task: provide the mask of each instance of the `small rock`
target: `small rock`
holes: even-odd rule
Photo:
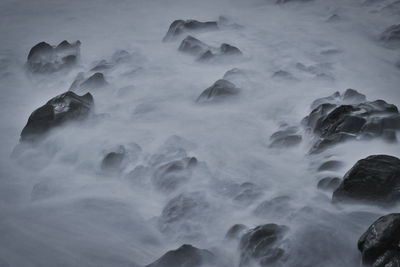
[[[177,37],[183,33],[187,32],[198,31],[212,30],[216,30],[218,29],[218,25],[216,21],[202,22],[200,22],[196,20],[175,20],[170,26],[168,31],[166,35],[163,39],[164,42],[175,40]]]
[[[231,96],[236,95],[239,93],[239,89],[232,83],[226,80],[222,79],[221,79],[217,81],[211,86],[204,91],[203,91],[199,97],[198,96],[197,102],[209,101],[222,98],[223,97]]]

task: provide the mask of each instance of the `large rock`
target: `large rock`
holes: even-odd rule
[[[395,267],[400,266],[400,213],[394,213],[381,217],[371,225],[368,229],[360,238],[358,242],[358,249],[361,251],[363,264],[375,267]]]
[[[187,244],[185,244],[178,248],[179,249],[169,251],[157,260],[150,264],[144,267],[193,267],[210,266],[208,265],[214,266],[215,262],[215,255],[209,251],[204,249],[199,249]]]
[[[80,41],[76,41],[75,43],[71,44],[67,41],[63,41],[57,46],[52,46],[45,42],[39,43],[33,47],[31,49],[28,55],[27,62],[27,66],[29,70],[35,73],[48,73],[57,71],[73,65],[77,63],[80,53]]]
[[[34,141],[36,140],[53,128],[63,124],[64,123],[70,121],[78,121],[87,118],[93,107],[93,98],[90,93],[80,96],[70,91],[69,91],[53,98],[44,105],[33,112],[30,116],[26,125],[21,132],[21,141]]]
[[[169,41],[175,40],[177,37],[183,33],[188,32],[198,31],[213,30],[217,30],[218,28],[218,23],[215,21],[204,22],[200,22],[196,20],[175,20],[170,26],[168,31],[166,35],[163,39],[164,42]]]
[[[220,99],[224,97],[236,95],[239,93],[239,89],[232,83],[226,80],[222,79],[221,79],[217,81],[212,85],[212,86],[203,91],[199,97],[198,96],[197,102],[212,101],[210,100]]]
[[[400,129],[400,115],[396,106],[392,104],[389,104],[382,100],[371,101],[366,101],[365,95],[359,93],[353,89],[349,89],[342,95],[337,92],[328,97],[322,98],[315,100],[311,106],[313,110],[302,122],[307,130],[316,136],[314,144],[311,150],[312,153],[318,153],[331,146],[347,140],[362,139],[369,139],[379,137],[392,142],[396,140],[395,131]]]
[[[280,246],[280,244],[288,230],[286,226],[274,224],[264,224],[250,230],[243,235],[240,241],[239,247],[241,252],[240,257],[240,267],[250,266],[251,262],[257,262],[261,266],[269,266],[276,262],[284,256],[285,252]]]
[[[374,155],[358,161],[345,175],[341,184],[333,193],[333,202],[364,202],[372,204],[385,205],[395,204],[400,201],[400,159],[392,156],[384,155]]]

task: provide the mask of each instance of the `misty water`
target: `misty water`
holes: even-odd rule
[[[187,244],[213,251],[220,259],[220,266],[239,266],[238,242],[225,240],[225,234],[232,225],[239,223],[251,228],[264,223],[282,224],[289,228],[282,246],[289,255],[282,266],[313,266],[336,267],[360,265],[360,254],[356,247],[358,238],[378,216],[399,210],[399,206],[386,209],[369,205],[336,205],[331,203],[332,193],[317,189],[318,180],[328,175],[342,177],[358,160],[374,154],[400,155],[400,145],[378,139],[343,143],[319,154],[309,154],[311,143],[306,134],[300,145],[292,148],[271,148],[269,138],[282,124],[297,125],[310,111],[310,105],[315,99],[353,88],[366,95],[369,100],[383,99],[400,107],[400,69],[394,65],[400,60],[399,50],[387,48],[380,43],[377,36],[400,19],[400,6],[395,0],[370,1],[354,0],[319,0],[278,5],[269,0],[117,0],[113,1],[47,0],[1,0],[0,7],[0,134],[0,266],[143,266],[154,261],[166,252]],[[115,51],[129,51],[130,57],[103,72],[108,86],[89,90],[94,98],[96,115],[83,123],[69,123],[55,129],[37,146],[24,148],[13,156],[23,128],[32,112],[53,97],[68,90],[78,73],[91,74],[90,69],[101,60],[110,60]],[[184,35],[172,42],[161,42],[171,23],[177,19],[217,20],[222,15],[241,27],[228,26],[219,30],[190,33],[212,47],[228,42],[243,51],[242,58],[204,64],[177,50]],[[32,46],[42,41],[58,45],[62,40],[81,41],[81,57],[78,65],[70,70],[46,74],[32,74],[25,69],[26,58]],[[219,102],[197,103],[196,98],[233,67],[244,71],[235,81],[240,90],[238,95]],[[179,173],[179,184],[173,185],[156,180],[160,165],[194,156],[198,162],[195,168]],[[104,171],[100,164],[107,153],[124,149],[126,157],[118,170]],[[317,172],[317,167],[328,158],[343,161],[345,165],[333,172]],[[284,196],[283,201],[261,213],[255,211],[261,202]],[[272,77],[279,69],[291,73],[291,77]],[[167,216],[167,208],[177,204],[175,214]],[[313,68],[312,72],[300,70],[297,63]],[[336,13],[340,19],[328,19]],[[76,92],[83,95],[87,90]]]

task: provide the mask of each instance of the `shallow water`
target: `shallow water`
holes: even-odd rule
[[[366,95],[369,100],[382,99],[400,106],[399,69],[394,66],[400,58],[399,50],[387,49],[378,42],[377,37],[385,28],[398,22],[400,13],[383,7],[394,1],[344,1],[316,0],[311,2],[276,5],[266,0],[249,0],[193,1],[189,0],[111,1],[48,0],[30,1],[3,0],[0,5],[0,87],[2,94],[0,105],[0,234],[0,266],[129,266],[150,264],[164,253],[185,243],[217,251],[223,260],[232,266],[237,266],[237,244],[224,241],[226,231],[235,223],[243,223],[250,227],[265,223],[277,223],[289,226],[284,246],[290,255],[284,266],[359,266],[358,238],[376,218],[391,211],[376,207],[357,205],[336,206],[331,204],[331,194],[317,189],[318,179],[326,175],[342,176],[358,160],[372,154],[388,154],[400,157],[399,144],[387,144],[382,141],[345,143],[318,155],[309,156],[310,140],[304,140],[300,146],[288,149],[269,149],[269,137],[282,123],[297,124],[309,113],[310,105],[314,99],[353,87]],[[96,61],[109,58],[120,48],[132,53],[132,59],[106,72],[107,87],[91,91],[94,97],[96,114],[107,114],[80,124],[69,124],[54,130],[38,147],[28,149],[14,158],[10,156],[18,142],[20,132],[32,111],[53,97],[67,91],[79,71],[87,73]],[[197,33],[193,35],[212,46],[227,42],[240,48],[244,55],[243,59],[211,64],[196,62],[194,58],[176,51],[181,39],[167,43],[160,42],[174,19],[216,20],[221,14],[244,28]],[[55,45],[64,40],[82,41],[80,65],[68,72],[63,71],[49,75],[34,75],[27,73],[24,66],[29,49],[42,40]],[[170,189],[156,186],[151,174],[160,162],[169,162],[165,159],[180,159],[186,156],[196,157],[200,163],[179,187]],[[237,97],[216,103],[198,104],[194,102],[201,92],[234,67],[245,71],[245,77],[238,81],[242,92]],[[121,144],[128,152],[128,160],[119,172],[103,172],[99,166],[106,152],[115,150]],[[168,202],[181,194],[189,198],[192,204],[174,219],[166,218],[163,210]],[[316,169],[327,156],[343,161],[345,165],[336,172],[318,174]],[[279,196],[289,196],[286,202],[260,216],[253,211],[262,202]],[[278,70],[289,71],[295,77],[291,80],[270,78]],[[295,68],[297,63],[313,66],[322,77]],[[245,182],[250,182],[250,194],[238,198]],[[341,19],[336,22],[326,22],[332,14],[339,14]]]

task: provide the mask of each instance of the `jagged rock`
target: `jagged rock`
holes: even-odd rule
[[[290,147],[295,146],[301,143],[302,139],[302,137],[298,132],[298,128],[296,127],[288,127],[288,128],[281,130],[278,131],[271,135],[270,139],[271,143],[270,143],[269,147],[277,148],[278,147]]]
[[[338,169],[342,167],[343,165],[344,164],[340,161],[335,160],[331,160],[326,162],[325,162],[319,166],[317,171],[333,171]]]
[[[157,260],[150,264],[144,267],[199,267],[204,266],[210,264],[215,264],[216,259],[214,254],[207,250],[194,247],[191,245],[185,244],[178,248],[179,249],[169,251]]]
[[[358,242],[358,248],[362,254],[362,263],[368,266],[379,267],[393,267],[400,266],[400,213],[393,213],[381,217],[372,224],[368,229],[360,238]]]
[[[80,96],[70,91],[69,91],[51,99],[44,105],[33,112],[30,116],[26,125],[21,133],[21,141],[35,141],[53,128],[69,121],[75,121],[84,119],[88,117],[93,106],[93,98],[90,93]]]
[[[334,191],[332,199],[335,202],[364,202],[369,204],[384,205],[391,205],[400,201],[400,159],[392,156],[384,155],[373,155],[361,160],[360,160],[346,173],[340,186]]]
[[[175,20],[170,26],[168,31],[166,35],[163,39],[164,42],[169,41],[175,40],[177,37],[183,33],[187,32],[198,31],[213,30],[217,30],[218,28],[217,22],[215,21],[204,22],[200,22],[196,20]]]
[[[35,73],[48,73],[57,71],[71,66],[77,63],[80,53],[80,41],[76,41],[75,43],[71,44],[67,41],[63,41],[56,47],[52,46],[45,42],[39,43],[33,47],[30,51],[28,55],[27,62],[27,66],[29,70]]]
[[[195,38],[191,36],[187,36],[181,43],[179,47],[179,51],[196,55],[199,55],[204,53],[210,49],[210,47],[206,44]]]
[[[315,134],[317,138],[310,152],[317,153],[333,145],[347,140],[362,139],[381,137],[392,142],[396,140],[396,136],[391,132],[384,132],[387,130],[396,130],[400,129],[400,115],[396,106],[392,104],[389,104],[382,100],[378,100],[370,102],[366,100],[365,96],[352,89],[348,89],[342,96],[337,92],[328,97],[318,99],[313,102],[312,107],[315,107],[310,114],[303,119],[302,123],[309,131]]]
[[[197,159],[194,157],[184,157],[186,158],[169,162],[158,167],[152,177],[152,181],[156,187],[160,190],[168,192],[175,190],[179,186],[186,181],[190,179],[193,168],[197,165]]]
[[[331,191],[336,190],[339,186],[342,180],[340,178],[336,177],[325,177],[320,180],[317,185],[317,188],[322,190]]]
[[[272,224],[264,224],[250,230],[245,234],[241,238],[239,247],[241,252],[240,257],[240,267],[249,266],[253,261],[257,262],[261,266],[269,266],[273,264],[283,257],[285,252],[280,246],[280,244],[285,235],[288,230],[288,227],[282,225]]]
[[[225,238],[230,240],[235,239],[239,239],[240,237],[243,233],[244,232],[248,230],[248,228],[246,225],[242,224],[235,224],[228,230],[225,236]]]
[[[380,39],[382,41],[386,44],[385,45],[391,48],[400,48],[400,24],[396,25],[393,25],[388,28],[381,34]]]
[[[219,99],[223,97],[231,96],[236,95],[239,93],[239,89],[232,83],[226,80],[222,79],[216,81],[212,86],[203,91],[199,97],[198,96],[197,102],[211,101],[212,100]]]

